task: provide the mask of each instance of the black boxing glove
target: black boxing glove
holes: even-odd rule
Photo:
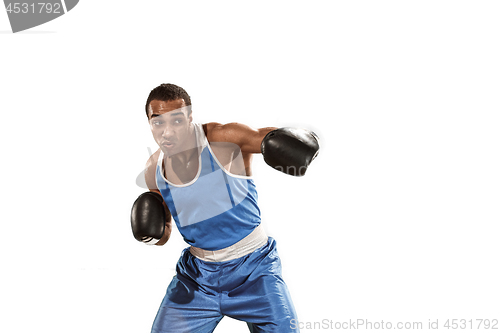
[[[166,221],[170,214],[165,208],[163,204],[163,199],[161,195],[155,192],[145,192],[137,198],[133,205],[131,213],[131,221],[132,231],[135,238],[136,239],[149,245],[155,245],[164,236]]]
[[[286,127],[277,129],[270,132],[265,136],[261,144],[261,151],[266,163],[275,169],[290,175],[297,176],[303,176],[312,160],[316,157],[319,151],[319,140],[315,133],[304,129],[290,128]]]

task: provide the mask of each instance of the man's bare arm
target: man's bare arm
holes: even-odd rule
[[[261,152],[261,144],[264,137],[271,131],[276,129],[276,127],[267,127],[258,129],[254,129],[246,125],[238,123],[218,124],[220,123],[207,123],[207,137],[210,142],[230,142],[238,145],[243,153],[250,153],[255,154]]]
[[[216,123],[209,123],[207,126],[207,136],[209,141],[214,142],[230,142],[238,145],[244,155],[249,155],[262,152],[266,163],[275,169],[293,176],[303,176],[312,160],[317,156],[319,149],[319,138],[312,132],[304,129],[268,127],[259,129],[252,129],[251,127],[237,123],[231,123],[223,125]]]
[[[152,192],[158,193],[161,197],[161,193],[156,185],[155,176],[156,170],[157,160],[159,156],[159,150],[150,156],[150,157],[146,163],[145,170],[144,175],[145,173],[145,180],[149,190]],[[163,205],[167,213],[167,219],[165,222],[165,231],[163,236],[155,245],[159,246],[163,245],[167,242],[170,237],[172,229],[172,222],[171,215],[165,202],[163,200]]]

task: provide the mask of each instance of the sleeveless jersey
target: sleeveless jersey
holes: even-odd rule
[[[234,175],[228,172],[220,163],[213,152],[204,133],[202,125],[193,123],[198,147],[201,151],[197,174],[193,180],[185,184],[174,184],[166,179],[163,166],[164,153],[160,151],[156,171],[156,183],[170,211],[178,229],[186,242],[193,246],[212,251],[223,249],[236,243],[251,233],[261,222],[260,210],[257,204],[257,194],[256,187],[251,177]]]

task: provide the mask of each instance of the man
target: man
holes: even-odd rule
[[[223,124],[215,123],[199,124],[193,123],[190,97],[183,88],[171,84],[162,84],[151,91],[146,104],[146,112],[154,138],[160,148],[147,161],[145,172],[146,183],[150,191],[142,194],[134,203],[131,216],[132,230],[136,239],[148,244],[164,245],[170,237],[173,219],[184,239],[190,246],[183,251],[176,268],[177,273],[171,281],[152,327],[152,333],[212,332],[224,315],[247,322],[250,332],[298,332],[290,323],[297,318],[288,290],[281,276],[281,266],[274,239],[267,236],[262,228],[255,185],[251,177],[251,161],[254,154],[262,153],[266,162],[277,170],[296,176],[302,176],[319,151],[319,142],[314,133],[305,130],[269,127],[256,130],[238,123]]]

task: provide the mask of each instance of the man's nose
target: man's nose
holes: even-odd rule
[[[168,124],[166,124],[163,130],[162,135],[163,138],[168,139],[172,137],[174,133],[173,132],[173,127]]]

